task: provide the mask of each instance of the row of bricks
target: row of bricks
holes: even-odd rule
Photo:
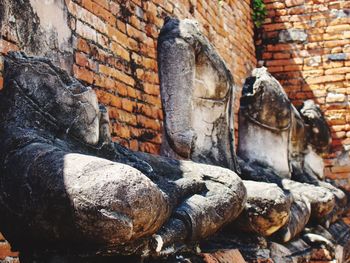
[[[162,127],[161,123],[162,122],[157,119],[150,118],[143,115],[132,113],[127,112],[123,110],[119,109],[115,107],[108,107],[109,115],[111,120],[118,120],[118,122],[120,122],[136,127],[141,127],[151,129],[157,131],[161,131],[161,127]]]
[[[153,129],[142,129],[129,126],[119,122],[116,122],[111,124],[111,131],[112,135],[115,135],[119,137],[127,140],[131,139],[135,139],[140,142],[151,142],[155,144],[161,144],[162,142],[161,133],[158,132]]]
[[[121,138],[117,136],[113,136],[113,141],[117,142],[123,146],[128,148],[134,151],[140,151],[149,153],[154,154],[159,154],[160,152],[160,146],[161,145],[150,142],[141,142],[135,139],[127,139]]]
[[[132,98],[138,99],[155,106],[159,108],[161,107],[161,104],[159,94],[159,86],[154,84],[150,84],[144,83],[142,86],[142,91],[135,89],[129,85],[135,83],[134,79],[130,78],[124,78],[125,74],[120,71],[113,68],[109,68],[105,66],[99,67],[101,72],[105,73],[105,76],[96,73],[86,68],[75,65],[73,65],[73,70],[75,77],[86,82],[86,83],[96,85],[96,86],[105,88],[110,91],[116,90],[118,95],[124,96],[128,96]],[[114,103],[118,103],[117,101],[121,100],[123,98],[116,98]],[[113,79],[109,78],[113,76]],[[107,100],[111,100],[109,97]],[[123,83],[119,82],[122,81]]]
[[[262,55],[262,59],[267,60],[272,60],[270,59],[278,60],[283,59],[304,58],[305,64],[310,65],[308,66],[316,65],[321,62],[323,55],[323,61],[328,63],[330,54],[349,54],[350,52],[350,44],[344,44],[344,41],[341,41],[339,46],[332,48],[325,48],[314,50],[308,50],[302,49],[298,50],[288,49],[275,50],[271,52],[265,51]],[[315,59],[319,60],[317,62],[315,64]]]

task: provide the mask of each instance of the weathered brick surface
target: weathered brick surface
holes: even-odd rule
[[[265,65],[282,84],[295,105],[300,105],[304,99],[314,99],[321,107],[331,128],[333,141],[330,154],[325,155],[326,175],[345,189],[350,190],[350,158],[349,154],[350,146],[350,60],[350,2],[345,0],[265,0],[268,11],[268,15],[259,34],[260,38],[256,41],[257,57],[259,65]]]
[[[112,128],[114,138],[128,147],[132,141],[132,148],[136,150],[150,150],[154,153],[158,153],[161,133],[162,114],[157,67],[157,57],[156,48],[159,31],[163,24],[163,18],[167,15],[182,18],[195,18],[200,22],[206,35],[227,63],[235,78],[237,86],[241,87],[242,83],[256,63],[250,4],[250,0],[238,1],[222,1],[194,0],[171,1],[159,0],[147,1],[143,0],[125,1],[104,0],[100,1],[90,0],[64,0],[68,11],[67,23],[70,27],[73,35],[74,61],[72,72],[74,76],[92,87],[97,91],[100,101],[108,107],[109,112],[116,113],[116,109],[128,112],[134,115],[139,115],[136,122],[125,121],[125,118],[119,118],[120,114],[110,114],[112,122],[112,127],[116,127],[115,123],[125,128],[121,129]],[[0,39],[0,53],[5,54],[23,45],[6,27]],[[138,130],[139,137],[125,138],[125,129]],[[0,90],[3,86],[2,70],[3,63],[0,54]],[[236,115],[239,103],[235,103]],[[237,102],[240,93],[240,89],[237,93]],[[135,140],[143,143],[136,145]],[[141,136],[147,132],[148,136]],[[147,142],[147,147],[142,145]]]
[[[251,18],[250,1],[225,1],[221,4],[216,1],[191,1],[187,0],[177,1],[165,1],[161,0],[147,1],[114,1],[108,0],[98,1],[86,0],[82,1],[72,0],[65,0],[70,16],[70,25],[74,36],[75,60],[73,67],[73,73],[79,79],[94,87],[100,101],[108,107],[111,119],[112,134],[114,139],[135,150],[158,153],[161,141],[162,115],[156,57],[156,48],[158,33],[163,24],[164,17],[168,15],[183,18],[195,18],[200,22],[205,33],[227,63],[235,78],[237,84],[240,88],[242,83],[256,63],[253,39],[253,28]]]
[[[16,252],[11,251],[11,247],[9,243],[4,240],[3,240],[1,241],[0,242],[0,263],[1,261],[1,260],[5,260],[7,258],[11,258],[16,259],[14,258],[18,257],[18,253]],[[1,235],[0,238],[1,240]],[[11,260],[10,262],[12,262]]]

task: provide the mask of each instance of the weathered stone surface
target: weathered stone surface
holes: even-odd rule
[[[252,181],[244,181],[244,184],[247,190],[247,203],[242,213],[238,219],[234,224],[238,229],[253,232],[265,236],[270,236],[286,224],[289,220],[291,205],[291,196],[284,193],[282,189],[275,184]]]
[[[164,139],[162,147],[162,155],[188,159],[204,163],[217,165],[229,168],[233,170],[237,169],[234,147],[232,104],[234,100],[234,85],[232,76],[224,62],[206,38],[199,30],[195,20],[186,20],[169,19],[161,30],[158,41],[158,58],[161,94],[165,116],[164,125]]]
[[[324,248],[328,253],[328,257],[334,258],[338,262],[348,262],[350,255],[350,227],[346,224],[340,220],[330,225],[327,229],[319,225],[309,229],[306,229],[304,234],[302,238],[309,244],[315,248]]]
[[[307,39],[308,36],[305,30],[299,29],[287,29],[285,30],[281,30],[279,33],[279,42],[282,43],[304,43]]]
[[[289,129],[291,125],[291,110],[290,103],[283,89],[276,79],[275,79],[267,72],[266,68],[261,68],[253,71],[252,76],[247,79],[243,88],[241,102],[239,117],[239,132],[238,155],[244,160],[254,161],[273,168],[279,176],[286,178],[291,178],[291,173],[288,158]]]
[[[176,178],[181,174],[181,179],[176,180],[176,185],[180,188],[180,192],[187,198],[175,211],[180,216],[188,217],[189,222],[193,227],[192,232],[188,234],[196,239],[207,237],[215,232],[219,229],[219,225],[227,224],[237,217],[241,212],[246,202],[246,189],[244,185],[237,175],[232,173],[229,169],[196,163],[189,161],[177,161],[166,158],[145,154],[140,152],[135,155],[137,155],[151,165],[155,173],[165,177]],[[206,193],[202,196],[198,195],[188,196],[192,189],[199,189],[203,189]],[[220,192],[216,191],[221,188]]]
[[[43,56],[50,58],[53,63],[62,67],[69,71],[71,70],[74,58],[73,51],[72,38],[73,34],[69,26],[69,14],[64,0],[49,1],[27,0],[22,1],[4,0],[0,4],[0,28],[2,35],[7,37],[12,42],[17,42],[21,50],[30,55]],[[15,34],[15,38],[10,37]]]
[[[310,202],[311,206],[311,215],[316,218],[321,219],[332,211],[335,205],[335,198],[333,194],[325,188],[304,183],[300,183],[295,181],[289,180],[282,180],[283,189],[290,191],[294,195],[300,195],[306,198]]]
[[[269,247],[271,252],[271,258],[272,258],[274,262],[292,263],[296,262],[299,263],[305,262],[309,262],[309,261],[311,257],[311,247],[301,239],[300,238],[292,241],[288,243],[283,245],[273,242],[272,241]]]
[[[340,262],[346,262],[349,260],[350,256],[350,228],[348,225],[341,221],[337,221],[337,222],[329,226],[329,231],[333,238],[336,247],[335,251],[336,255],[336,259]]]
[[[300,113],[305,125],[306,135],[306,139],[309,144],[320,153],[328,151],[330,145],[332,140],[330,130],[320,108],[315,104],[313,100],[308,100],[302,103],[304,104],[300,110]]]
[[[247,180],[251,180],[261,182],[267,182],[273,184],[277,184],[282,190],[286,191],[286,195],[291,195],[290,206],[289,218],[285,225],[280,229],[273,235],[278,240],[283,242],[287,242],[293,238],[303,230],[309,219],[311,214],[311,204],[309,200],[305,197],[300,196],[300,193],[296,191],[295,192],[288,190],[284,189],[284,184],[288,185],[289,184],[298,183],[292,181],[288,179],[282,179],[269,167],[264,167],[255,163],[251,163],[245,162],[239,158],[238,158],[241,169],[241,175],[243,179]],[[312,190],[314,187],[313,185],[309,185]],[[249,199],[249,193],[248,196],[248,201]]]
[[[283,243],[288,242],[302,232],[309,220],[311,215],[311,204],[306,198],[299,195],[293,194],[293,201],[291,205],[290,216],[288,222],[272,237],[277,240]]]
[[[238,229],[235,232],[229,231],[225,228],[224,230],[201,242],[200,247],[203,253],[211,253],[225,249],[225,250],[238,249],[242,255],[244,259],[248,262],[269,262],[270,257],[270,253],[268,241],[263,237],[259,235],[249,234],[243,232]]]
[[[185,161],[180,161],[143,154],[137,154],[111,141],[108,129],[108,118],[105,110],[99,108],[96,97],[92,90],[84,86],[47,60],[42,58],[28,57],[20,53],[14,53],[5,58],[5,88],[0,94],[0,189],[1,230],[13,245],[24,251],[23,255],[31,255],[37,248],[75,248],[75,252],[87,250],[92,254],[98,252],[102,254],[131,254],[158,253],[163,249],[176,243],[184,244],[189,241],[202,239],[216,232],[224,225],[235,219],[242,210],[246,199],[246,190],[240,178],[233,172],[228,169]]]

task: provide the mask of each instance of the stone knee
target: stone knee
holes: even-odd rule
[[[205,190],[186,199],[174,212],[175,217],[181,219],[190,228],[188,232],[189,239],[194,240],[205,238],[215,233],[223,226],[233,221],[241,213],[246,201],[246,190],[240,178],[233,172],[227,169],[206,165],[198,165],[197,169],[202,172],[202,180],[205,184]]]
[[[284,189],[290,191],[292,195],[299,195],[304,197],[310,202],[311,206],[311,218],[317,220],[317,221],[321,220],[326,216],[331,213],[335,206],[335,197],[330,190],[326,189],[326,188],[309,184],[296,182],[288,179],[283,179],[282,184]]]
[[[247,202],[242,212],[237,221],[235,221],[231,227],[250,232],[258,233],[263,236],[269,236],[276,232],[288,222],[290,215],[291,204],[292,200],[290,195],[284,193],[284,191],[275,184],[269,183],[250,181],[243,181],[247,191]]]
[[[77,154],[67,154],[65,160],[65,177],[67,190],[73,203],[76,223],[78,228],[86,239],[91,239],[95,242],[102,243],[118,244],[131,241],[144,236],[151,235],[159,229],[169,217],[171,212],[168,204],[166,195],[148,178],[139,171],[127,165],[112,162],[107,160],[89,156]]]

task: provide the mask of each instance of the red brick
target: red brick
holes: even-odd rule
[[[283,51],[290,50],[294,49],[294,45],[290,44],[277,44],[275,45],[267,45],[267,51],[271,51],[269,52],[276,51]]]
[[[99,31],[103,33],[107,32],[105,23],[98,17],[91,12],[74,3],[72,0],[66,0],[68,10],[73,16],[82,21],[88,24]]]
[[[287,29],[291,28],[293,26],[289,23],[275,23],[273,24],[269,24],[263,25],[264,30],[267,31],[274,31],[278,30]]]
[[[80,66],[84,67],[88,67],[89,65],[89,61],[87,57],[82,53],[76,52],[75,55],[75,63]]]
[[[9,243],[7,242],[0,242],[0,260],[4,260],[7,257],[18,257],[18,253],[17,252],[13,252],[11,249],[11,247]]]
[[[330,82],[334,82],[346,79],[344,75],[332,75],[330,76],[324,76],[316,77],[312,77],[305,79],[306,83],[310,84],[314,84]]]
[[[124,83],[129,85],[132,86],[135,84],[135,80],[131,77],[121,71],[117,69],[113,68],[103,65],[100,64],[99,67],[99,72],[105,74],[105,75],[114,77],[117,80],[124,82]]]
[[[273,56],[274,59],[287,59],[291,57],[291,54],[289,53],[274,53]]]
[[[123,122],[132,125],[137,125],[137,121],[136,116],[135,114],[132,114],[123,110],[118,109],[114,107],[108,107],[109,112],[109,116],[111,119],[115,119],[121,122]]]
[[[76,33],[84,38],[85,38],[92,41],[96,42],[97,40],[97,34],[96,30],[87,25],[82,23],[81,21],[77,21],[76,26]]]
[[[341,68],[327,69],[325,72],[326,75],[330,75],[343,74],[350,73],[350,67],[339,67]]]
[[[101,103],[107,106],[108,105],[110,105],[112,100],[113,95],[112,95],[109,93],[102,90],[96,90],[95,88],[95,92],[100,103]],[[121,102],[119,105],[120,108],[121,104]],[[113,106],[115,106],[114,104]]]
[[[125,47],[127,47],[128,41],[128,36],[117,29],[111,26],[107,26],[107,28],[108,36],[109,36],[115,41],[119,43]]]
[[[89,70],[85,68],[77,66],[78,65],[73,65],[73,69],[74,75],[75,77],[90,84],[93,84],[94,77],[92,72]]]
[[[280,2],[273,2],[269,4],[267,4],[265,5],[266,9],[283,9],[285,8],[285,4]]]
[[[145,83],[143,84],[144,90],[147,94],[154,95],[158,95],[156,96],[160,95],[160,89],[158,85],[156,85],[148,83]]]
[[[160,130],[161,126],[158,120],[156,120],[140,115],[138,115],[137,118],[137,122],[141,127],[148,128],[154,130]]]
[[[99,5],[94,2],[93,2],[90,0],[82,0],[82,6],[88,10],[101,18],[111,25],[115,26],[116,22],[116,19],[114,15]]]
[[[112,1],[110,1],[110,7],[109,9],[113,15],[117,16],[119,14],[120,10],[120,4],[118,3],[116,3]]]
[[[123,83],[118,81],[115,81],[114,89],[116,90],[119,95],[124,96],[128,96],[128,88],[130,88],[130,87]]]
[[[350,30],[350,24],[346,24],[342,25],[328,26],[326,29],[327,34],[328,33],[339,32],[343,32],[349,30]]]
[[[112,135],[116,135],[117,136],[125,139],[129,139],[130,137],[130,130],[128,126],[118,123],[114,123],[112,129]]]
[[[119,30],[125,34],[126,32],[126,24],[123,22],[119,20],[117,20],[117,27]]]
[[[350,173],[350,166],[335,166],[337,167],[332,167],[331,170],[333,173]]]
[[[302,65],[289,65],[282,67],[285,69],[283,70],[287,72],[290,71],[300,71],[304,68],[303,67]]]
[[[305,0],[286,0],[285,3],[286,6],[289,7],[295,6],[302,5],[305,3]]]
[[[303,7],[298,6],[294,7],[288,9],[288,14],[291,15],[297,15],[304,14],[305,12],[305,8]]]
[[[109,10],[109,2],[111,1],[107,0],[94,0],[92,1],[104,8],[108,10]]]
[[[134,101],[129,100],[125,98],[122,99],[122,103],[121,105],[122,109],[129,112],[133,112],[136,107],[136,102]]]
[[[11,51],[18,51],[18,49],[17,45],[14,44],[5,40],[0,38],[0,53],[5,54],[6,54]]]
[[[140,151],[154,154],[159,154],[160,150],[160,146],[152,143],[146,142],[141,142],[143,143],[139,143],[139,147]]]
[[[278,72],[283,72],[284,70],[283,66],[268,66],[268,68],[269,72],[273,73]]]
[[[161,111],[161,110],[153,106],[142,103],[137,103],[137,108],[136,106],[135,112],[142,114],[148,117],[150,117],[156,119],[162,119],[160,115],[159,116],[159,111]]]
[[[146,94],[142,94],[142,100],[146,102],[155,106],[158,106],[160,109],[162,105],[161,106],[161,101],[159,97],[157,96],[150,95]]]
[[[130,140],[129,143],[129,148],[134,151],[138,151],[139,149],[138,141],[134,139],[135,140]]]
[[[303,59],[301,58],[295,58],[291,59],[286,59],[274,60],[270,60],[266,62],[266,65],[269,66],[281,66],[290,65],[303,64]]]
[[[78,50],[86,53],[90,53],[90,48],[88,44],[84,39],[80,38],[78,38],[76,47]]]
[[[112,41],[110,48],[113,53],[118,56],[122,58],[127,61],[130,61],[130,55],[128,51],[119,44],[117,43]]]
[[[133,38],[138,40],[139,41],[144,41],[146,38],[146,34],[143,32],[139,30],[128,24],[126,26],[128,36],[132,37]]]

